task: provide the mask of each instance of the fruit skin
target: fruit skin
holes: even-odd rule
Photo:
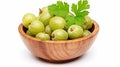
[[[49,36],[52,32],[51,28],[50,28],[48,24],[45,28],[45,33],[49,34]]]
[[[27,29],[26,34],[32,36],[31,32],[28,30]]]
[[[48,7],[45,7],[41,9],[42,13],[40,14],[39,19],[41,21],[41,23],[42,21],[45,26],[49,24],[49,21],[52,16],[52,14],[51,16],[48,10]]]
[[[47,7],[42,7],[44,8],[40,9],[40,13],[39,14],[43,13],[44,12],[48,12],[48,7],[46,6]]]
[[[50,40],[50,36],[48,34],[44,33],[40,32],[42,33],[38,33],[36,36],[36,38],[40,39],[41,40]]]
[[[52,30],[61,29],[65,28],[66,26],[66,21],[61,17],[56,16],[52,18],[51,17],[49,24],[49,25]]]
[[[65,30],[61,29],[57,29],[53,31],[51,35],[52,38],[51,39],[55,41],[58,40],[67,40],[68,38],[68,34]]]
[[[29,24],[31,24],[31,22],[37,19],[35,15],[31,13],[27,13],[23,16],[22,21],[22,25],[23,23],[24,27],[28,28]]]
[[[70,39],[74,39],[79,38],[83,36],[83,28],[81,26],[77,25],[71,25],[68,29],[68,34]]]
[[[83,36],[87,36],[91,34],[92,33],[88,30],[84,30],[83,35]]]
[[[88,30],[88,29],[92,28],[93,23],[92,19],[88,16],[86,16],[85,19],[83,27],[84,30]]]
[[[40,32],[44,31],[44,27],[43,23],[38,20],[33,21],[29,26],[28,29],[31,33],[33,35],[35,35]]]
[[[39,17],[38,15],[36,20],[39,20],[40,16]]]

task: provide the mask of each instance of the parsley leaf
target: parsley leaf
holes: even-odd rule
[[[74,16],[68,15],[65,19],[67,23],[67,28],[74,24],[75,24],[75,19],[74,21],[75,17]]]
[[[79,4],[72,4],[72,6],[71,10],[75,15],[73,17],[69,17],[71,18],[67,20],[67,27],[72,26],[70,25],[76,24],[80,26],[83,26],[84,22],[85,16],[88,15],[89,12],[86,10],[90,8],[90,5],[89,5],[87,0],[79,0],[78,3]]]
[[[48,8],[50,14],[58,16],[65,17],[68,15],[69,11],[69,6],[65,1],[64,3],[61,1],[57,1],[57,3],[55,4],[49,5]]]
[[[76,24],[80,26],[84,25],[83,24],[84,18],[82,16],[81,18],[77,16],[67,16],[65,20],[66,20],[67,24],[67,28],[74,24]]]
[[[72,14],[73,15],[68,14],[70,13],[69,9],[69,5],[65,2],[59,1],[58,0],[56,4],[49,5],[48,8],[50,14],[63,17],[63,19],[64,17],[67,23],[67,28],[72,25],[75,24],[80,25],[78,26],[83,26],[85,18],[85,16],[87,16],[89,12],[86,10],[90,8],[90,5],[88,4],[88,0],[79,0],[77,4],[74,4],[73,2],[71,9],[72,13],[74,13],[74,15]]]
[[[90,5],[89,5],[87,0],[79,0],[77,6],[76,4],[72,4],[72,10],[76,16],[80,16],[84,17],[84,16],[88,15],[89,12],[86,10],[90,8]]]

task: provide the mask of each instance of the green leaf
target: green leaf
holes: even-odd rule
[[[50,14],[63,17],[67,16],[69,12],[69,5],[65,2],[59,1],[58,0],[56,4],[49,5],[48,8]]]
[[[67,24],[67,28],[69,28],[71,25],[76,24],[76,25],[83,26],[84,18],[77,16],[67,16],[66,19]]]
[[[67,23],[67,28],[76,23],[74,21],[74,16],[72,16],[68,15],[65,19]]]
[[[81,16],[86,17],[84,16],[88,15],[89,12],[86,10],[90,8],[90,5],[89,5],[87,0],[79,0],[77,6],[76,4],[72,4],[72,10],[76,16]]]
[[[78,3],[78,11],[82,11],[90,8],[90,5],[89,5],[87,0],[80,0]]]
[[[89,12],[87,11],[83,11],[84,12],[80,12],[80,14],[77,14],[82,17],[83,17],[87,16]]]
[[[86,17],[89,13],[88,10],[90,7],[89,3],[88,5],[88,0],[79,0],[77,4],[74,4],[73,2],[71,9],[72,13],[75,13],[71,15],[68,13],[70,13],[69,9],[69,5],[65,2],[59,1],[58,0],[56,4],[49,5],[48,8],[50,14],[58,16],[65,18],[65,19],[67,23],[67,28],[72,25],[75,24],[80,25],[78,26],[83,26],[84,21],[85,19],[85,15]]]
[[[90,13],[86,10],[90,8],[90,7],[87,0],[79,0],[77,4],[72,4],[71,11],[76,15],[68,20],[69,22],[67,24],[68,28],[70,25],[76,24],[80,26],[84,26],[83,25],[85,19],[85,15],[86,16]]]
[[[77,5],[76,4],[72,4],[72,8],[71,11],[73,11],[76,16],[78,14]]]
[[[80,25],[78,26],[83,26],[84,18],[82,17],[75,17],[75,24]]]

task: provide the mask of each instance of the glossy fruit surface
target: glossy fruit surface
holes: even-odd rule
[[[28,30],[32,33],[30,34],[35,35],[40,32],[44,31],[44,27],[43,23],[37,20],[34,21],[29,25]]]
[[[54,30],[51,35],[53,41],[54,40],[67,40],[68,38],[68,34],[65,30],[61,29],[56,29],[58,30]]]
[[[44,7],[41,9],[41,13],[46,12],[48,12],[48,7]]]
[[[22,21],[22,25],[23,23],[24,27],[28,28],[29,24],[31,24],[31,22],[37,19],[35,15],[31,13],[27,13],[23,16]]]
[[[87,36],[91,34],[92,33],[88,30],[84,30],[83,35],[83,36]]]
[[[26,34],[32,36],[31,32],[28,30],[27,29]]]
[[[52,32],[51,28],[50,28],[48,24],[45,28],[45,33],[49,34],[49,36]]]
[[[85,19],[84,26],[83,24],[83,29],[87,30],[91,28],[93,24],[93,23],[92,19],[88,16],[86,16]]]
[[[68,30],[68,34],[70,39],[72,39],[79,38],[83,36],[83,30],[81,26],[77,25],[71,25]]]
[[[49,25],[52,30],[61,29],[65,28],[66,24],[66,21],[61,17],[56,16],[52,18],[51,17],[49,24]]]
[[[40,32],[42,33],[38,33],[36,36],[36,38],[43,40],[50,40],[50,36],[48,34],[44,33]]]
[[[52,14],[51,16],[48,10],[48,7],[45,7],[40,10],[42,10],[42,14],[41,12],[39,19],[42,23],[43,21],[43,23],[45,26],[49,24],[49,21],[52,16]]]

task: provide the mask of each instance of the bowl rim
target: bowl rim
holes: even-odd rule
[[[52,42],[57,43],[63,43],[70,42],[71,43],[72,42],[81,41],[85,40],[94,36],[98,33],[99,29],[99,27],[98,23],[94,20],[93,19],[94,29],[90,35],[80,38],[69,40],[58,41],[46,40],[41,40],[31,36],[27,35],[23,30],[23,24],[21,24],[23,23],[19,24],[18,30],[21,35],[26,38],[32,40],[42,42],[54,43]]]

